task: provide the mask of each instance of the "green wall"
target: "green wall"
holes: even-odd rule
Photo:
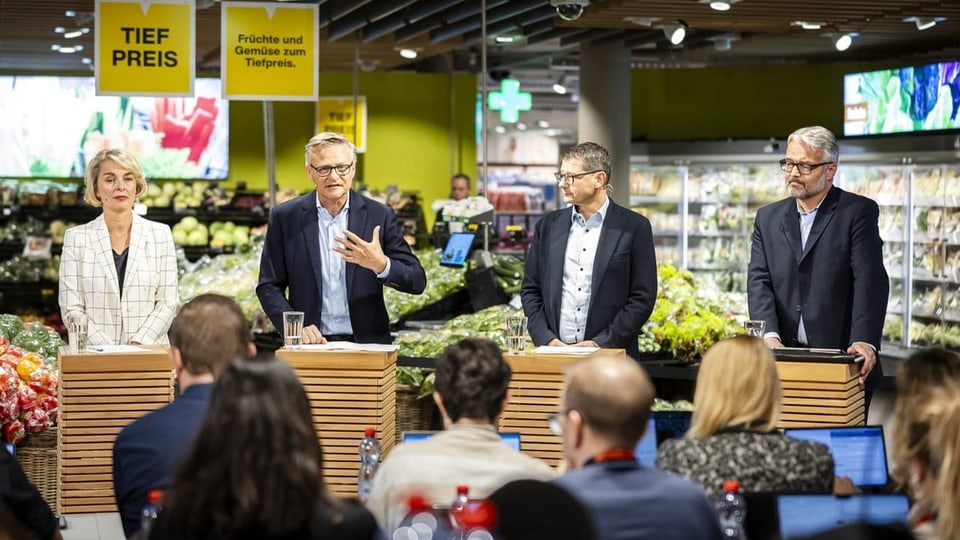
[[[785,137],[800,126],[823,125],[839,135],[842,131],[843,74],[885,68],[890,64],[835,63],[830,64],[720,67],[696,69],[634,69],[632,75],[631,134],[633,140],[685,140],[696,139]]]
[[[367,98],[367,151],[359,157],[357,180],[379,189],[393,183],[402,189],[420,190],[426,212],[430,217],[429,205],[434,199],[449,195],[449,177],[462,170],[473,177],[476,170],[475,116],[476,76],[460,74],[423,74],[403,72],[381,73],[360,73],[358,93]],[[277,185],[305,191],[314,187],[303,169],[303,146],[315,132],[315,104],[302,102],[277,102],[273,103]],[[230,101],[230,176],[228,184],[245,181],[249,189],[266,189],[267,179],[264,144],[263,107],[261,102]],[[320,73],[320,92],[322,96],[353,95],[353,73]]]

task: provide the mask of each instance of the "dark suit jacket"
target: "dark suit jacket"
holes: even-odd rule
[[[129,537],[140,530],[140,514],[147,501],[147,495],[150,490],[166,488],[172,481],[176,470],[192,444],[208,409],[213,384],[197,384],[189,387],[173,402],[136,420],[124,427],[115,441],[113,449],[113,473],[114,493],[125,535]]]
[[[322,300],[322,278],[316,191],[274,207],[271,212],[260,267],[259,280],[256,291],[262,307],[276,328],[282,329],[282,312],[291,310],[304,311],[304,326],[315,325],[320,328]],[[363,343],[391,343],[389,320],[381,290],[384,284],[406,293],[421,294],[427,282],[424,269],[403,239],[393,211],[384,205],[351,191],[349,197],[348,229],[369,242],[375,226],[380,225],[380,243],[385,254],[391,261],[391,271],[385,282],[378,280],[374,272],[350,263],[346,265],[347,298],[355,341]],[[289,296],[284,295],[289,286]]]
[[[751,319],[766,320],[766,332],[777,332],[785,346],[798,346],[797,332],[802,312],[809,347],[846,349],[852,342],[866,342],[879,349],[889,292],[889,281],[884,265],[878,222],[879,209],[874,201],[833,186],[819,207],[805,247],[801,250],[801,235],[796,200],[788,198],[761,208],[757,214],[753,235],[748,280],[748,305]],[[869,377],[874,381],[882,373],[879,362]]]
[[[602,347],[623,348],[634,358],[640,357],[636,338],[652,312],[657,293],[657,269],[651,226],[646,218],[616,204],[611,200],[603,224],[594,264],[590,305],[584,333],[584,340],[593,340]],[[521,296],[531,338],[536,345],[544,345],[554,338],[558,338],[563,281],[564,258],[571,224],[572,207],[548,213],[538,222],[533,242],[527,254]]]

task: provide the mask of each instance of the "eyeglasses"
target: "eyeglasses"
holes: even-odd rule
[[[779,163],[781,170],[785,172],[791,172],[795,166],[803,176],[809,174],[814,170],[825,165],[833,164],[834,162],[830,161],[812,164],[800,162],[795,162],[785,159],[781,159]]]
[[[350,162],[352,163],[332,166],[324,166],[318,167],[311,164],[308,164],[316,173],[319,177],[324,178],[329,177],[333,171],[336,171],[338,175],[342,177],[348,173],[353,166],[355,162]]]
[[[569,413],[569,409],[568,411],[564,411],[555,413],[550,415],[547,420],[547,423],[550,430],[554,435],[561,436],[563,432],[561,423],[560,422],[560,418],[565,416]]]
[[[569,185],[573,183],[576,179],[586,175],[602,172],[602,170],[596,170],[574,174],[566,174],[558,171],[558,172],[553,173],[558,185]]]

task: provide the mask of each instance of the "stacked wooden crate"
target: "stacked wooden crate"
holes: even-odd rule
[[[384,457],[395,445],[396,377],[396,352],[371,351],[291,350],[282,349],[277,351],[277,357],[287,361],[295,369],[304,385],[312,407],[315,427],[323,447],[325,480],[329,488],[339,496],[356,497],[359,462],[358,446],[366,427],[376,428]]]
[[[151,345],[141,352],[69,354],[64,347],[60,354],[60,400],[57,463],[59,482],[57,505],[59,514],[116,512],[112,478],[112,449],[115,438],[123,427],[135,419],[172,401],[173,397],[173,372],[166,348]]]

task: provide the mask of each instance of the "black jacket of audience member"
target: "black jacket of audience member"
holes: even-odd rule
[[[4,449],[0,447],[0,497],[8,510],[12,512],[23,527],[31,532],[41,539],[50,539],[58,529],[58,524],[57,520],[37,489],[29,480],[16,458]]]

